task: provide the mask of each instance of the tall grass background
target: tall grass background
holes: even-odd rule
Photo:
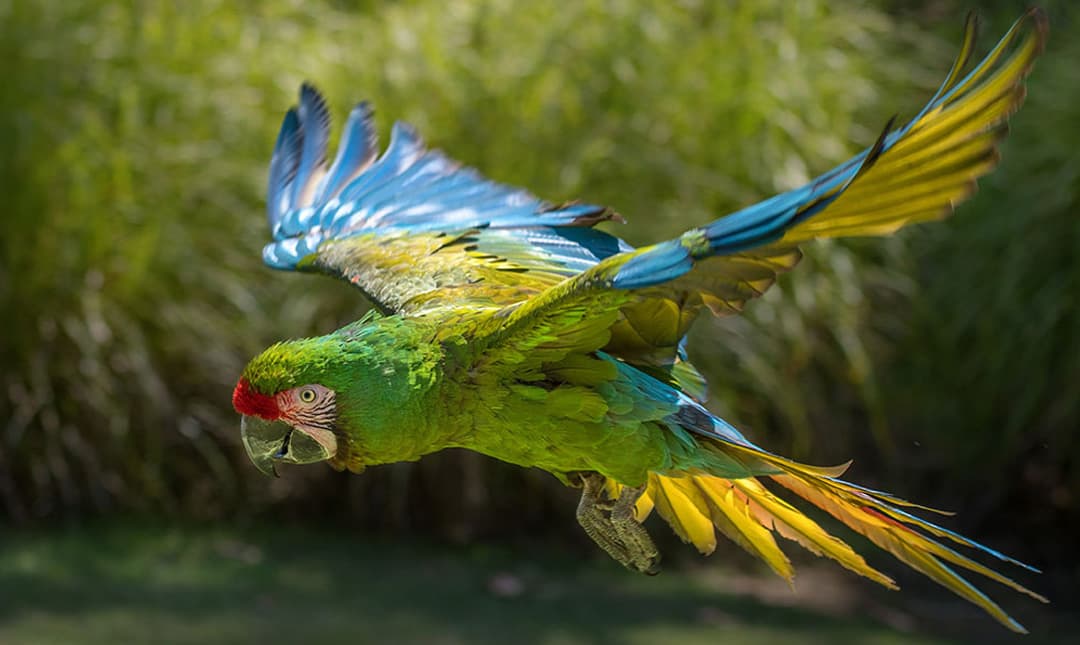
[[[635,244],[663,238],[808,179],[870,143],[891,114],[912,115],[944,76],[958,44],[965,5],[955,2],[898,3],[824,0],[648,3],[591,0],[575,3],[284,0],[186,2],[0,1],[0,51],[5,62],[0,92],[0,304],[5,312],[0,347],[0,518],[11,524],[45,523],[95,515],[150,515],[202,520],[268,516],[351,523],[372,531],[419,532],[460,541],[575,532],[572,497],[549,477],[457,451],[349,477],[318,466],[291,469],[279,480],[262,479],[245,460],[229,399],[234,381],[248,358],[276,339],[326,332],[359,316],[367,306],[346,284],[265,270],[258,254],[267,236],[263,200],[266,164],[281,116],[305,78],[324,90],[339,121],[357,99],[373,100],[384,135],[395,118],[413,122],[431,143],[498,180],[521,185],[553,200],[580,198],[613,206],[630,221],[612,230]],[[814,244],[800,267],[739,318],[699,321],[691,346],[710,378],[713,407],[769,448],[809,462],[836,463],[855,457],[854,479],[962,513],[951,525],[1010,546],[1039,566],[1074,566],[1080,515],[1080,155],[1080,41],[1073,8],[1051,3],[1052,43],[1030,78],[1028,103],[1014,119],[1001,166],[954,218],[887,238]],[[1019,13],[1020,3],[986,4],[982,37],[987,48]]]

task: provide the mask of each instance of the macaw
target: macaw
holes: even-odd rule
[[[298,106],[287,111],[269,165],[268,218],[273,240],[263,248],[263,262],[276,269],[326,273],[354,284],[375,307],[363,318],[325,336],[276,343],[249,362],[232,393],[246,453],[261,472],[276,475],[275,464],[324,463],[358,473],[370,465],[413,460],[448,447],[466,448],[520,466],[541,468],[582,491],[576,518],[590,537],[613,558],[634,571],[657,573],[660,554],[641,523],[655,509],[680,537],[708,555],[721,532],[790,581],[794,568],[775,540],[775,533],[891,589],[897,585],[849,546],[763,484],[767,480],[823,510],[905,563],[980,607],[1013,631],[1025,629],[956,571],[965,568],[1043,601],[1043,597],[946,545],[952,542],[1033,571],[1032,567],[915,515],[929,509],[840,479],[845,468],[800,464],[760,447],[703,405],[703,379],[688,360],[682,340],[703,307],[720,316],[737,313],[800,260],[799,245],[816,238],[888,234],[908,224],[942,218],[975,190],[975,180],[995,167],[1007,117],[1022,104],[1025,78],[1044,45],[1047,29],[1044,13],[1033,9],[1020,18],[986,57],[965,74],[974,49],[975,21],[969,17],[958,57],[937,93],[911,120],[894,130],[890,123],[872,146],[802,187],[775,196],[660,243],[637,249],[592,225],[619,218],[610,208],[583,203],[548,204],[524,190],[496,183],[426,147],[410,125],[395,123],[388,148],[379,156],[370,105],[361,102],[349,114],[334,161],[326,163],[330,115],[322,96],[308,84],[301,86]]]

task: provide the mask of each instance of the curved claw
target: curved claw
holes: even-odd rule
[[[660,571],[660,554],[645,529],[633,516],[633,506],[643,489],[624,487],[618,498],[613,503],[605,497],[604,477],[596,473],[581,473],[579,477],[583,490],[577,511],[577,519],[587,534],[610,556],[627,568],[648,575],[657,575]]]

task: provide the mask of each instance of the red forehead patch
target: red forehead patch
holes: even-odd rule
[[[282,415],[274,398],[255,391],[247,379],[241,376],[233,393],[232,403],[237,412],[249,416],[257,416],[269,420],[276,420]]]

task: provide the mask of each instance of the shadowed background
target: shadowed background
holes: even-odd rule
[[[504,547],[506,562],[542,543],[567,563],[595,556],[572,517],[576,495],[548,477],[457,450],[349,477],[323,467],[285,468],[280,480],[265,480],[246,462],[229,398],[247,359],[280,338],[325,333],[360,316],[367,306],[353,289],[326,279],[272,272],[261,265],[266,167],[276,130],[302,79],[324,91],[339,122],[355,100],[371,99],[384,137],[395,118],[412,122],[430,143],[491,176],[556,201],[577,198],[613,206],[630,223],[608,229],[636,244],[662,239],[775,192],[797,186],[873,141],[889,115],[913,115],[942,79],[955,53],[967,4],[950,0],[683,2],[657,6],[625,1],[575,3],[302,1],[186,2],[0,1],[0,51],[5,62],[0,92],[0,302],[6,318],[0,341],[0,524],[0,586],[37,580],[41,604],[56,599],[47,574],[18,558],[79,563],[96,551],[78,540],[119,544],[116,558],[178,537],[154,527],[177,526],[197,544],[247,544],[275,525],[287,531],[319,529],[337,536],[326,548],[347,557],[346,536],[412,564],[416,558],[384,540],[418,539],[441,558]],[[1070,613],[1080,568],[1074,549],[1080,535],[1080,125],[1079,13],[1065,1],[1048,2],[1052,42],[1029,80],[1029,97],[1002,149],[1004,162],[954,218],[887,238],[812,244],[801,266],[739,318],[700,321],[691,335],[691,351],[711,381],[711,407],[771,450],[814,464],[854,460],[852,480],[961,513],[946,524],[1049,572],[1024,581],[1054,598],[1058,615]],[[1022,2],[979,2],[984,51],[1023,10]],[[705,569],[750,559],[726,543],[704,566],[670,538],[665,546]],[[647,589],[604,564],[605,584]],[[944,592],[914,584],[906,593],[946,599]],[[282,545],[257,545],[259,567]],[[1012,610],[1028,601],[996,594]],[[226,626],[205,637],[231,640]]]

